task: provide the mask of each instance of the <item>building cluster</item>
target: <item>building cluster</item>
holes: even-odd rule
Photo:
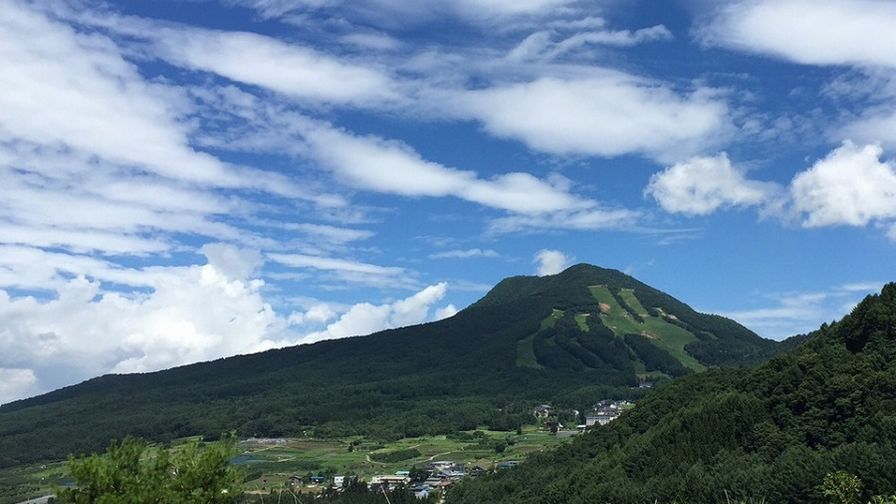
[[[625,411],[632,407],[633,403],[626,401],[603,400],[594,405],[593,410],[585,414],[585,427],[590,427],[596,425],[605,425],[616,419]]]
[[[413,492],[415,496],[421,499],[426,497],[435,492],[443,493],[459,480],[465,477],[477,477],[488,472],[488,469],[478,466],[466,468],[464,464],[459,464],[452,461],[435,461],[429,463],[424,470],[415,470],[413,475],[408,471],[397,471],[393,474],[384,474],[372,476],[367,484],[370,491],[380,493],[388,493],[400,489],[408,489]],[[330,480],[323,476],[312,476],[305,478],[296,474],[289,478],[288,484],[293,487],[305,486],[331,488],[338,491],[355,481],[355,477],[336,475]],[[497,464],[496,469],[514,468],[520,461],[506,461]]]

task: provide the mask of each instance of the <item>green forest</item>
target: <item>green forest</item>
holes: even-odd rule
[[[713,369],[704,373],[687,375],[647,395],[635,408],[607,426],[596,428],[566,446],[534,456],[516,468],[476,480],[466,480],[449,495],[449,503],[575,503],[598,502],[631,503],[654,502],[866,502],[896,492],[896,284],[888,284],[879,295],[869,296],[841,321],[824,326],[800,340],[800,345],[753,369]]]

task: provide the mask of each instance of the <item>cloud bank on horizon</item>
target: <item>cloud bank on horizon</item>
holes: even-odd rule
[[[140,372],[293,344],[345,337],[452,316],[506,275],[558,273],[575,259],[624,270],[703,309],[732,315],[767,337],[783,338],[837,317],[892,274],[896,234],[896,58],[891,48],[896,6],[873,0],[745,0],[713,4],[709,10],[682,1],[659,8],[598,0],[229,0],[134,2],[94,0],[10,0],[0,12],[0,334],[0,404],[110,372]]]

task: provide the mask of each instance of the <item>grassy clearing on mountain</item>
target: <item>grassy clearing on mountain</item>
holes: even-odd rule
[[[591,314],[578,314],[575,316],[575,320],[579,328],[584,332],[589,332],[590,330],[588,323],[588,318]]]
[[[537,361],[534,352],[533,342],[534,344],[535,335],[531,335],[517,342],[517,351],[516,366],[519,367],[537,369],[544,369]]]
[[[609,309],[600,315],[603,321],[617,336],[624,336],[630,334],[642,335],[648,338],[652,343],[668,352],[688,368],[698,372],[707,369],[685,350],[686,345],[698,341],[697,337],[689,331],[658,317],[650,315],[630,289],[620,289],[619,295],[635,312],[643,318],[643,322],[635,320],[629,312],[619,305],[618,300],[606,286],[591,286],[590,290],[595,299],[602,304],[608,305]]]

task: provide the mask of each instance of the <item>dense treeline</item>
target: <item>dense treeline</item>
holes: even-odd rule
[[[531,421],[530,406],[562,396],[582,402],[570,406],[582,410],[601,397],[597,392],[626,395],[636,383],[633,363],[644,356],[601,324],[596,303],[586,286],[598,284],[633,289],[645,306],[659,306],[691,326],[723,331],[710,335],[720,341],[743,341],[754,355],[776,347],[730,320],[712,317],[706,320],[687,306],[619,272],[580,264],[558,275],[543,277],[516,277],[503,281],[479,302],[447,320],[383,332],[365,337],[328,341],[192,365],[154,373],[107,376],[0,407],[0,466],[91,452],[129,434],[158,442],[201,433],[211,438],[234,429],[241,436],[336,436],[359,435],[388,439],[467,430],[482,426],[498,430],[515,430],[521,423]],[[517,342],[540,332],[541,322],[558,309],[566,311],[553,333],[542,333],[532,344],[543,369],[517,367]],[[575,313],[590,313],[587,333],[576,328]]]
[[[831,502],[831,479],[856,480],[849,486],[855,494],[853,502],[866,502],[876,495],[892,495],[896,490],[896,284],[889,284],[880,295],[867,297],[849,316],[802,339],[802,344],[755,369],[718,369],[682,378],[651,394],[619,420],[591,432],[553,452],[537,455],[513,470],[463,484],[449,495],[449,502],[460,503],[670,502],[723,502],[744,499],[798,503]]]

